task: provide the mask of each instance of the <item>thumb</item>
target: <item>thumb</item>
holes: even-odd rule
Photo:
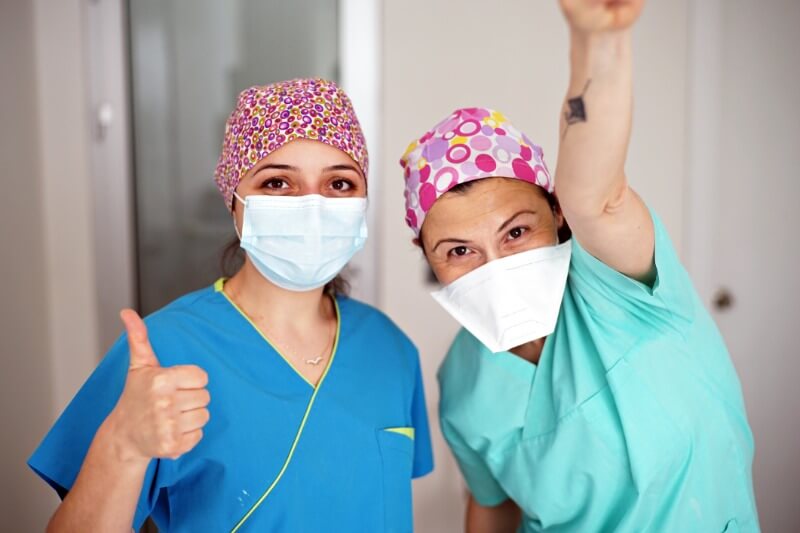
[[[120,312],[120,317],[125,327],[128,336],[128,340],[130,355],[130,368],[134,369],[147,366],[156,367],[160,366],[159,362],[149,342],[146,325],[136,311],[129,309],[125,309]]]

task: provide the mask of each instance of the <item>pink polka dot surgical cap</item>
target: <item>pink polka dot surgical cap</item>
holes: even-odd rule
[[[543,159],[543,150],[530,141],[526,135],[518,130],[500,112],[484,108],[462,108],[455,111],[409,145],[399,163],[404,168],[405,186],[406,222],[418,236],[426,215],[436,200],[458,184],[489,177],[504,177],[523,180],[539,186],[553,193],[553,181]]]

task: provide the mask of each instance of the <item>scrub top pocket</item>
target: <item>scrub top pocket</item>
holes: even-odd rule
[[[385,522],[385,531],[393,533],[408,533],[413,532],[411,483],[414,449],[414,432],[412,427],[379,428],[376,432],[383,472],[383,495]]]

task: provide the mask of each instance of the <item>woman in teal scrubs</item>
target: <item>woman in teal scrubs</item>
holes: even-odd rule
[[[335,277],[366,239],[367,153],[360,127],[347,97],[334,83],[321,80],[295,80],[243,91],[227,125],[216,178],[247,257],[234,277],[182,297],[142,321],[133,311],[122,312],[127,331],[111,349],[30,458],[29,465],[64,498],[49,524],[48,531],[131,531],[151,516],[161,531],[407,532],[412,531],[411,480],[433,469],[418,353],[406,336],[383,314],[336,291]]]
[[[643,2],[561,0],[571,31],[571,78],[562,116],[557,178],[553,183],[540,149],[497,111],[480,108],[459,109],[411,144],[401,161],[405,173],[406,219],[443,288],[433,295],[463,326],[439,371],[441,427],[469,488],[468,532],[755,532],[759,527],[752,489],[753,441],[738,380],[718,330],[699,299],[660,221],[628,185],[624,167],[630,132],[632,100],[631,29]]]

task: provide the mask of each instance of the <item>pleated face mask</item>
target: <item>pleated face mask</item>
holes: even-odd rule
[[[549,335],[554,331],[562,301],[569,268],[571,253],[571,240],[563,244],[534,249],[491,261],[457,279],[432,295],[453,317],[482,343],[493,352],[503,352],[526,343]]]
[[[266,279],[287,290],[306,291],[318,288],[332,280],[364,245],[367,238],[366,214],[367,198],[327,198],[320,195],[288,196],[250,195],[243,199],[234,192],[234,196],[245,205],[242,231],[240,237],[242,247],[255,267]]]

